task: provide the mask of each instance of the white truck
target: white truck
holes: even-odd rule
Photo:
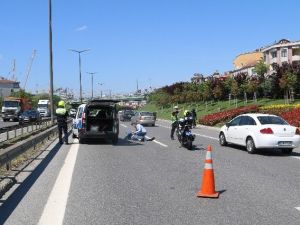
[[[37,109],[42,117],[50,117],[51,115],[51,113],[50,100],[39,100],[38,104],[38,108]]]

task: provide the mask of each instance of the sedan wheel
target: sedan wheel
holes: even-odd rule
[[[221,146],[226,146],[227,144],[227,143],[224,133],[221,133],[219,136],[219,142]]]
[[[256,150],[254,142],[252,138],[250,136],[248,139],[247,137],[246,144],[246,148],[248,153],[250,154],[254,154]]]

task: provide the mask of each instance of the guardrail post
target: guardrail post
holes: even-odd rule
[[[6,164],[6,170],[9,171],[11,167],[11,160],[9,160]],[[9,158],[8,154],[7,157],[8,158]]]
[[[14,131],[14,138],[18,137],[17,136],[17,128],[15,128]]]
[[[6,134],[7,138],[7,142],[9,139],[9,130],[6,132],[7,136]]]

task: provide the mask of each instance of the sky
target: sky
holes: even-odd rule
[[[296,0],[277,1],[269,0],[253,0],[249,1],[231,0],[111,0],[52,0],[52,23],[54,88],[71,88],[75,94],[79,96],[79,70],[78,55],[69,49],[82,50],[91,49],[81,54],[82,63],[81,67],[83,95],[87,97],[91,95],[91,73],[95,72],[94,77],[94,96],[100,95],[101,90],[104,94],[110,90],[113,94],[134,92],[137,88],[137,83],[140,89],[156,88],[182,81],[190,81],[194,73],[201,73],[207,76],[218,70],[222,73],[233,69],[233,61],[236,56],[242,53],[253,51],[258,48],[269,45],[283,38],[293,41],[300,40],[299,17],[300,1]],[[49,90],[49,33],[48,0],[0,0],[0,75],[8,79],[12,79],[13,61],[15,60],[15,74],[22,88],[34,93]],[[36,51],[26,85],[24,86],[31,58],[34,50]]]

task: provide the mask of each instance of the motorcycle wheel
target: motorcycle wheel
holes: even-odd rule
[[[192,142],[193,141],[188,140],[187,144],[187,148],[188,150],[192,150],[193,147]]]

